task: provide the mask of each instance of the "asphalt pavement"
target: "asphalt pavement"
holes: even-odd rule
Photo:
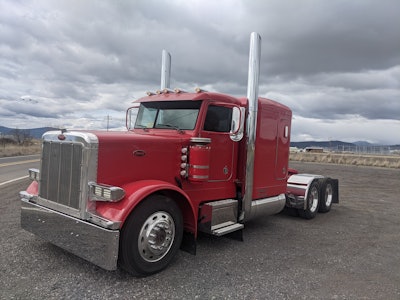
[[[29,155],[27,156],[21,156],[0,158],[0,188],[5,185],[20,180],[27,177],[29,168],[39,168],[39,155]]]
[[[318,214],[314,220],[306,220],[283,213],[254,220],[245,224],[243,243],[224,237],[199,236],[196,256],[180,251],[172,264],[162,272],[146,278],[135,278],[120,270],[111,272],[103,270],[25,231],[20,228],[20,205],[17,194],[29,184],[28,179],[1,187],[0,202],[0,299],[400,299],[400,200],[400,169],[375,168],[321,164],[292,163],[291,166],[304,173],[324,174],[340,180],[340,203],[334,205],[330,213]]]

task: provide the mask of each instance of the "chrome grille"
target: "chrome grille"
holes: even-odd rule
[[[80,185],[82,173],[83,146],[81,143],[71,142],[64,142],[44,141],[43,143],[39,195],[41,198],[49,200],[75,209],[79,209],[81,193]]]

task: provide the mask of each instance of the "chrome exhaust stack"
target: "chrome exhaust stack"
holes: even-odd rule
[[[248,109],[246,126],[247,140],[247,154],[245,180],[245,190],[242,203],[242,209],[239,220],[243,222],[251,218],[252,199],[254,175],[254,167],[255,147],[257,123],[258,101],[260,67],[261,55],[261,37],[257,32],[252,32],[250,39],[249,61],[248,78],[247,95],[248,103]]]
[[[169,89],[170,87],[171,64],[171,57],[170,53],[165,50],[163,50],[162,53],[162,58],[161,77],[161,91],[163,91],[165,89]]]

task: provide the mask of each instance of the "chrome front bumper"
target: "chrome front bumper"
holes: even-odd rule
[[[76,255],[106,270],[117,270],[117,265],[119,242],[119,230],[113,230],[107,229],[58,212],[33,203],[22,197],[21,198],[21,227],[26,230]]]

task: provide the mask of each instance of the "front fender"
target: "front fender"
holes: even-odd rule
[[[307,197],[309,188],[311,184],[315,179],[319,179],[324,178],[324,177],[320,175],[308,174],[294,174],[289,177],[287,181],[287,193],[292,194],[297,196],[301,196],[305,198]]]
[[[185,229],[196,234],[197,230],[197,211],[193,206],[188,195],[181,189],[167,182],[158,180],[141,180],[121,186],[125,191],[126,196],[121,201],[112,203],[108,202],[97,202],[96,207],[98,214],[107,219],[120,222],[121,222],[121,228],[126,219],[132,211],[139,203],[150,195],[158,192],[169,196],[175,200],[180,207],[182,212],[185,226]]]

